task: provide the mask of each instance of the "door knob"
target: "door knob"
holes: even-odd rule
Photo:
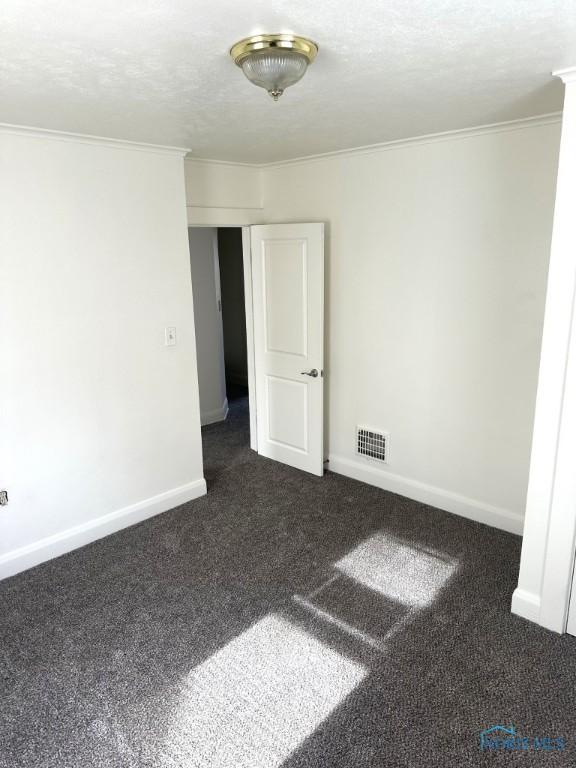
[[[319,376],[318,370],[314,368],[309,371],[305,371],[301,372],[301,375],[306,375],[315,378]]]

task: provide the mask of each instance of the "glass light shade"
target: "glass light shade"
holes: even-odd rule
[[[308,64],[308,59],[301,53],[291,50],[284,50],[276,48],[251,53],[241,64],[243,72],[250,82],[267,90],[276,102],[286,88],[298,82],[305,74]]]

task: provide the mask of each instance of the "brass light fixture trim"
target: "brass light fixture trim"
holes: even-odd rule
[[[236,65],[240,67],[246,76],[253,84],[266,89],[275,101],[281,96],[285,88],[296,83],[303,77],[309,64],[313,62],[318,52],[318,44],[306,38],[286,33],[258,34],[241,40],[232,46],[230,54]]]
[[[243,39],[232,46],[230,50],[230,54],[238,66],[241,66],[245,58],[253,52],[277,48],[292,50],[301,53],[308,59],[308,63],[312,63],[318,52],[318,47],[316,43],[306,38],[284,33],[280,34],[262,34],[253,36]]]

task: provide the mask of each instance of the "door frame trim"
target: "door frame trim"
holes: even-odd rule
[[[216,225],[195,223],[188,224],[188,228],[205,228],[214,229],[216,233],[218,229],[233,228],[242,230],[242,250],[245,308],[247,352],[247,368],[249,399],[250,437],[250,448],[257,452],[258,448],[257,435],[256,392],[255,359],[253,313],[252,272],[250,225],[222,224]],[[215,248],[217,249],[217,238]]]
[[[257,425],[256,392],[255,357],[255,342],[254,337],[253,306],[252,263],[251,240],[251,226],[242,226],[242,246],[244,277],[244,287],[247,347],[247,364],[250,426],[250,448],[257,452],[258,448]]]

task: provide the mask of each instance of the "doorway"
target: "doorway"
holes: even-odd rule
[[[239,228],[191,227],[189,233],[201,419],[203,427],[226,421],[231,407],[238,402],[245,403],[249,424],[249,446],[263,456],[317,475],[323,475],[323,396],[324,382],[323,347],[324,325],[324,225],[320,223],[262,224]]]
[[[201,424],[205,427],[227,420],[231,407],[249,412],[249,388],[246,296],[245,285],[242,227],[190,227],[188,231],[189,237],[197,358]]]
[[[217,256],[219,269],[224,363],[225,386],[229,405],[237,400],[248,400],[248,372],[246,316],[242,243],[242,228],[217,228]]]

